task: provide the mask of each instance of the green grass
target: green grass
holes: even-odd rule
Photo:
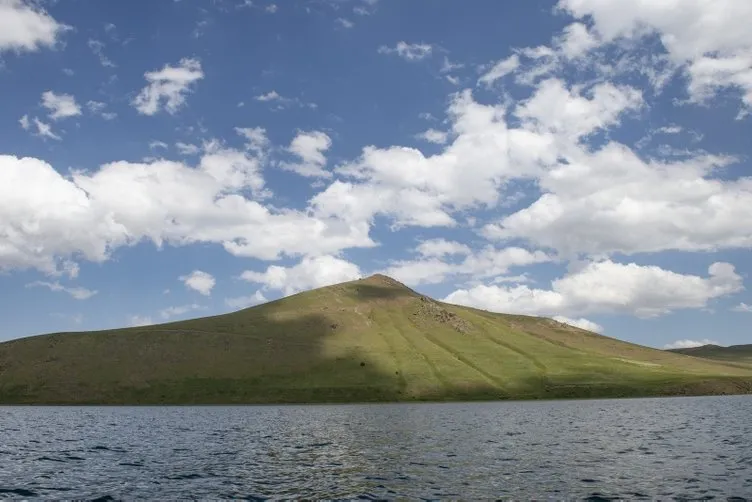
[[[736,345],[725,347],[714,345],[706,345],[698,347],[683,349],[671,349],[672,352],[703,358],[721,361],[731,364],[740,365],[752,368],[752,344]]]
[[[752,368],[642,347],[591,333],[542,318],[496,314],[432,301],[382,275],[360,280],[319,289],[230,314],[146,327],[83,333],[61,333],[20,339],[0,344],[0,403],[95,404],[149,404],[321,402],[563,398],[738,393],[752,392]]]

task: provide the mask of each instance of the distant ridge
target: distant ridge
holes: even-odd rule
[[[702,345],[704,346],[678,349],[670,349],[671,352],[683,354],[730,363],[749,365],[752,366],[752,344],[734,345],[726,347],[712,344]]]
[[[752,368],[736,362],[722,362],[648,348],[602,336],[545,318],[499,314],[443,303],[418,293],[390,277],[378,274],[361,279],[312,290],[228,314],[150,326],[103,331],[42,335],[0,343],[0,403],[65,404],[153,404],[327,402],[553,398],[720,394],[752,392]]]

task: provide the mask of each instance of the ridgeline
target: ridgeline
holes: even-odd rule
[[[390,278],[379,275],[318,289],[229,314],[151,326],[104,331],[42,335],[0,343],[0,404],[201,404],[507,399],[652,396],[752,393],[752,366],[699,358],[623,342],[543,318],[498,314],[442,303],[419,294]]]

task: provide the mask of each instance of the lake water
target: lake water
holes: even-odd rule
[[[654,399],[486,403],[206,407],[0,407],[0,498],[187,498],[422,498],[429,499],[526,498],[706,498],[752,497],[752,396]]]

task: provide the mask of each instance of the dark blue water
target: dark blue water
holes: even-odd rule
[[[224,498],[479,498],[552,499],[575,498],[707,498],[752,497],[752,397],[697,398],[491,403],[219,407],[0,407],[0,498]]]

